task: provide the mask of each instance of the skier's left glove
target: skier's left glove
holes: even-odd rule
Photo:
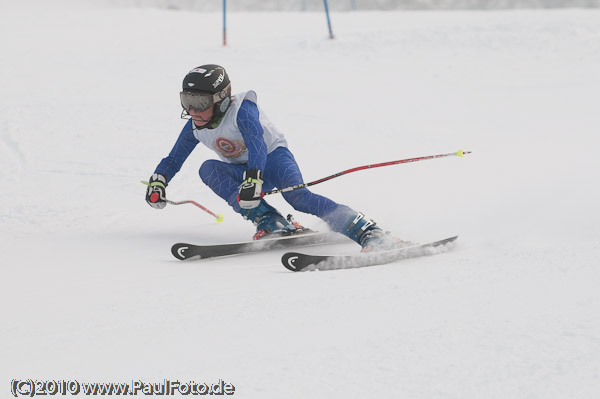
[[[151,177],[148,186],[146,194],[146,200],[148,204],[154,208],[159,209],[163,209],[166,205],[166,189],[167,183],[166,176],[159,174],[154,173]]]
[[[243,181],[239,189],[238,201],[241,208],[244,209],[252,209],[258,206],[263,196],[262,189],[262,185],[264,181],[264,175],[259,169],[249,169],[244,172]]]

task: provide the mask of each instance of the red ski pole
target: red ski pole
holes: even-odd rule
[[[177,205],[186,204],[188,203],[194,205],[199,208],[216,218],[216,221],[220,223],[224,220],[224,216],[221,214],[216,214],[200,204],[192,200],[176,201],[166,200],[167,203],[173,205]]]
[[[332,179],[337,177],[361,170],[393,165],[414,162],[445,157],[452,156],[457,156],[462,157],[466,154],[470,154],[472,152],[460,150],[452,153],[419,157],[387,162],[357,167],[340,172],[330,176],[326,177],[307,183],[302,184],[280,189],[276,189],[262,193],[265,195],[287,192],[298,189],[318,184]]]
[[[192,200],[177,201],[173,201],[166,199],[165,202],[172,205],[190,204],[194,205],[209,214],[216,218],[216,221],[220,223],[224,220],[224,216],[221,214],[216,214],[200,204]],[[145,185],[149,186],[149,182],[144,181],[140,181]]]

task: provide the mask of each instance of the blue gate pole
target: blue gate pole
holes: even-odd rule
[[[227,46],[227,42],[226,37],[227,39],[226,30],[226,0],[223,0],[223,46]]]
[[[327,20],[330,37],[330,39],[334,39],[334,36],[332,30],[330,18],[329,14],[329,10],[327,0],[324,0],[324,3]]]
[[[351,0],[351,6],[352,10],[356,10],[357,8],[356,0]]]

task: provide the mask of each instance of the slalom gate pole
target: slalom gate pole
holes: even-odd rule
[[[227,46],[227,41],[226,22],[226,11],[227,7],[226,4],[226,0],[223,0],[223,45],[224,47]]]
[[[224,220],[224,216],[221,214],[216,214],[200,204],[192,200],[177,201],[173,201],[166,199],[165,201],[169,204],[173,205],[190,204],[194,205],[217,219],[215,220],[220,223]],[[142,181],[140,182],[148,186],[150,182]]]
[[[329,13],[329,9],[328,5],[327,0],[324,0],[324,4],[327,21],[329,31],[330,39],[334,39],[334,36],[332,30],[330,18]]]
[[[311,186],[333,179],[337,177],[361,170],[374,168],[392,165],[415,162],[420,161],[434,159],[451,156],[457,156],[462,157],[466,154],[470,154],[472,152],[460,150],[459,151],[446,154],[435,155],[419,157],[387,162],[362,166],[346,170],[327,177],[322,178],[311,182],[302,184],[280,189],[276,189],[263,193],[264,196],[268,195],[287,192]]]

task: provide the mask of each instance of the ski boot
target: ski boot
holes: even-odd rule
[[[342,233],[358,243],[362,248],[361,252],[366,252],[379,251],[400,248],[410,245],[410,243],[405,242],[393,236],[389,232],[385,232],[377,226],[375,222],[371,220],[367,220],[363,213],[358,213]]]
[[[244,218],[253,222],[257,229],[253,237],[253,240],[257,240],[269,237],[290,235],[295,233],[299,230],[294,223],[293,218],[291,222],[285,219],[275,208],[271,206],[263,199],[262,199],[258,206],[252,209],[242,209],[239,211],[244,217]]]

